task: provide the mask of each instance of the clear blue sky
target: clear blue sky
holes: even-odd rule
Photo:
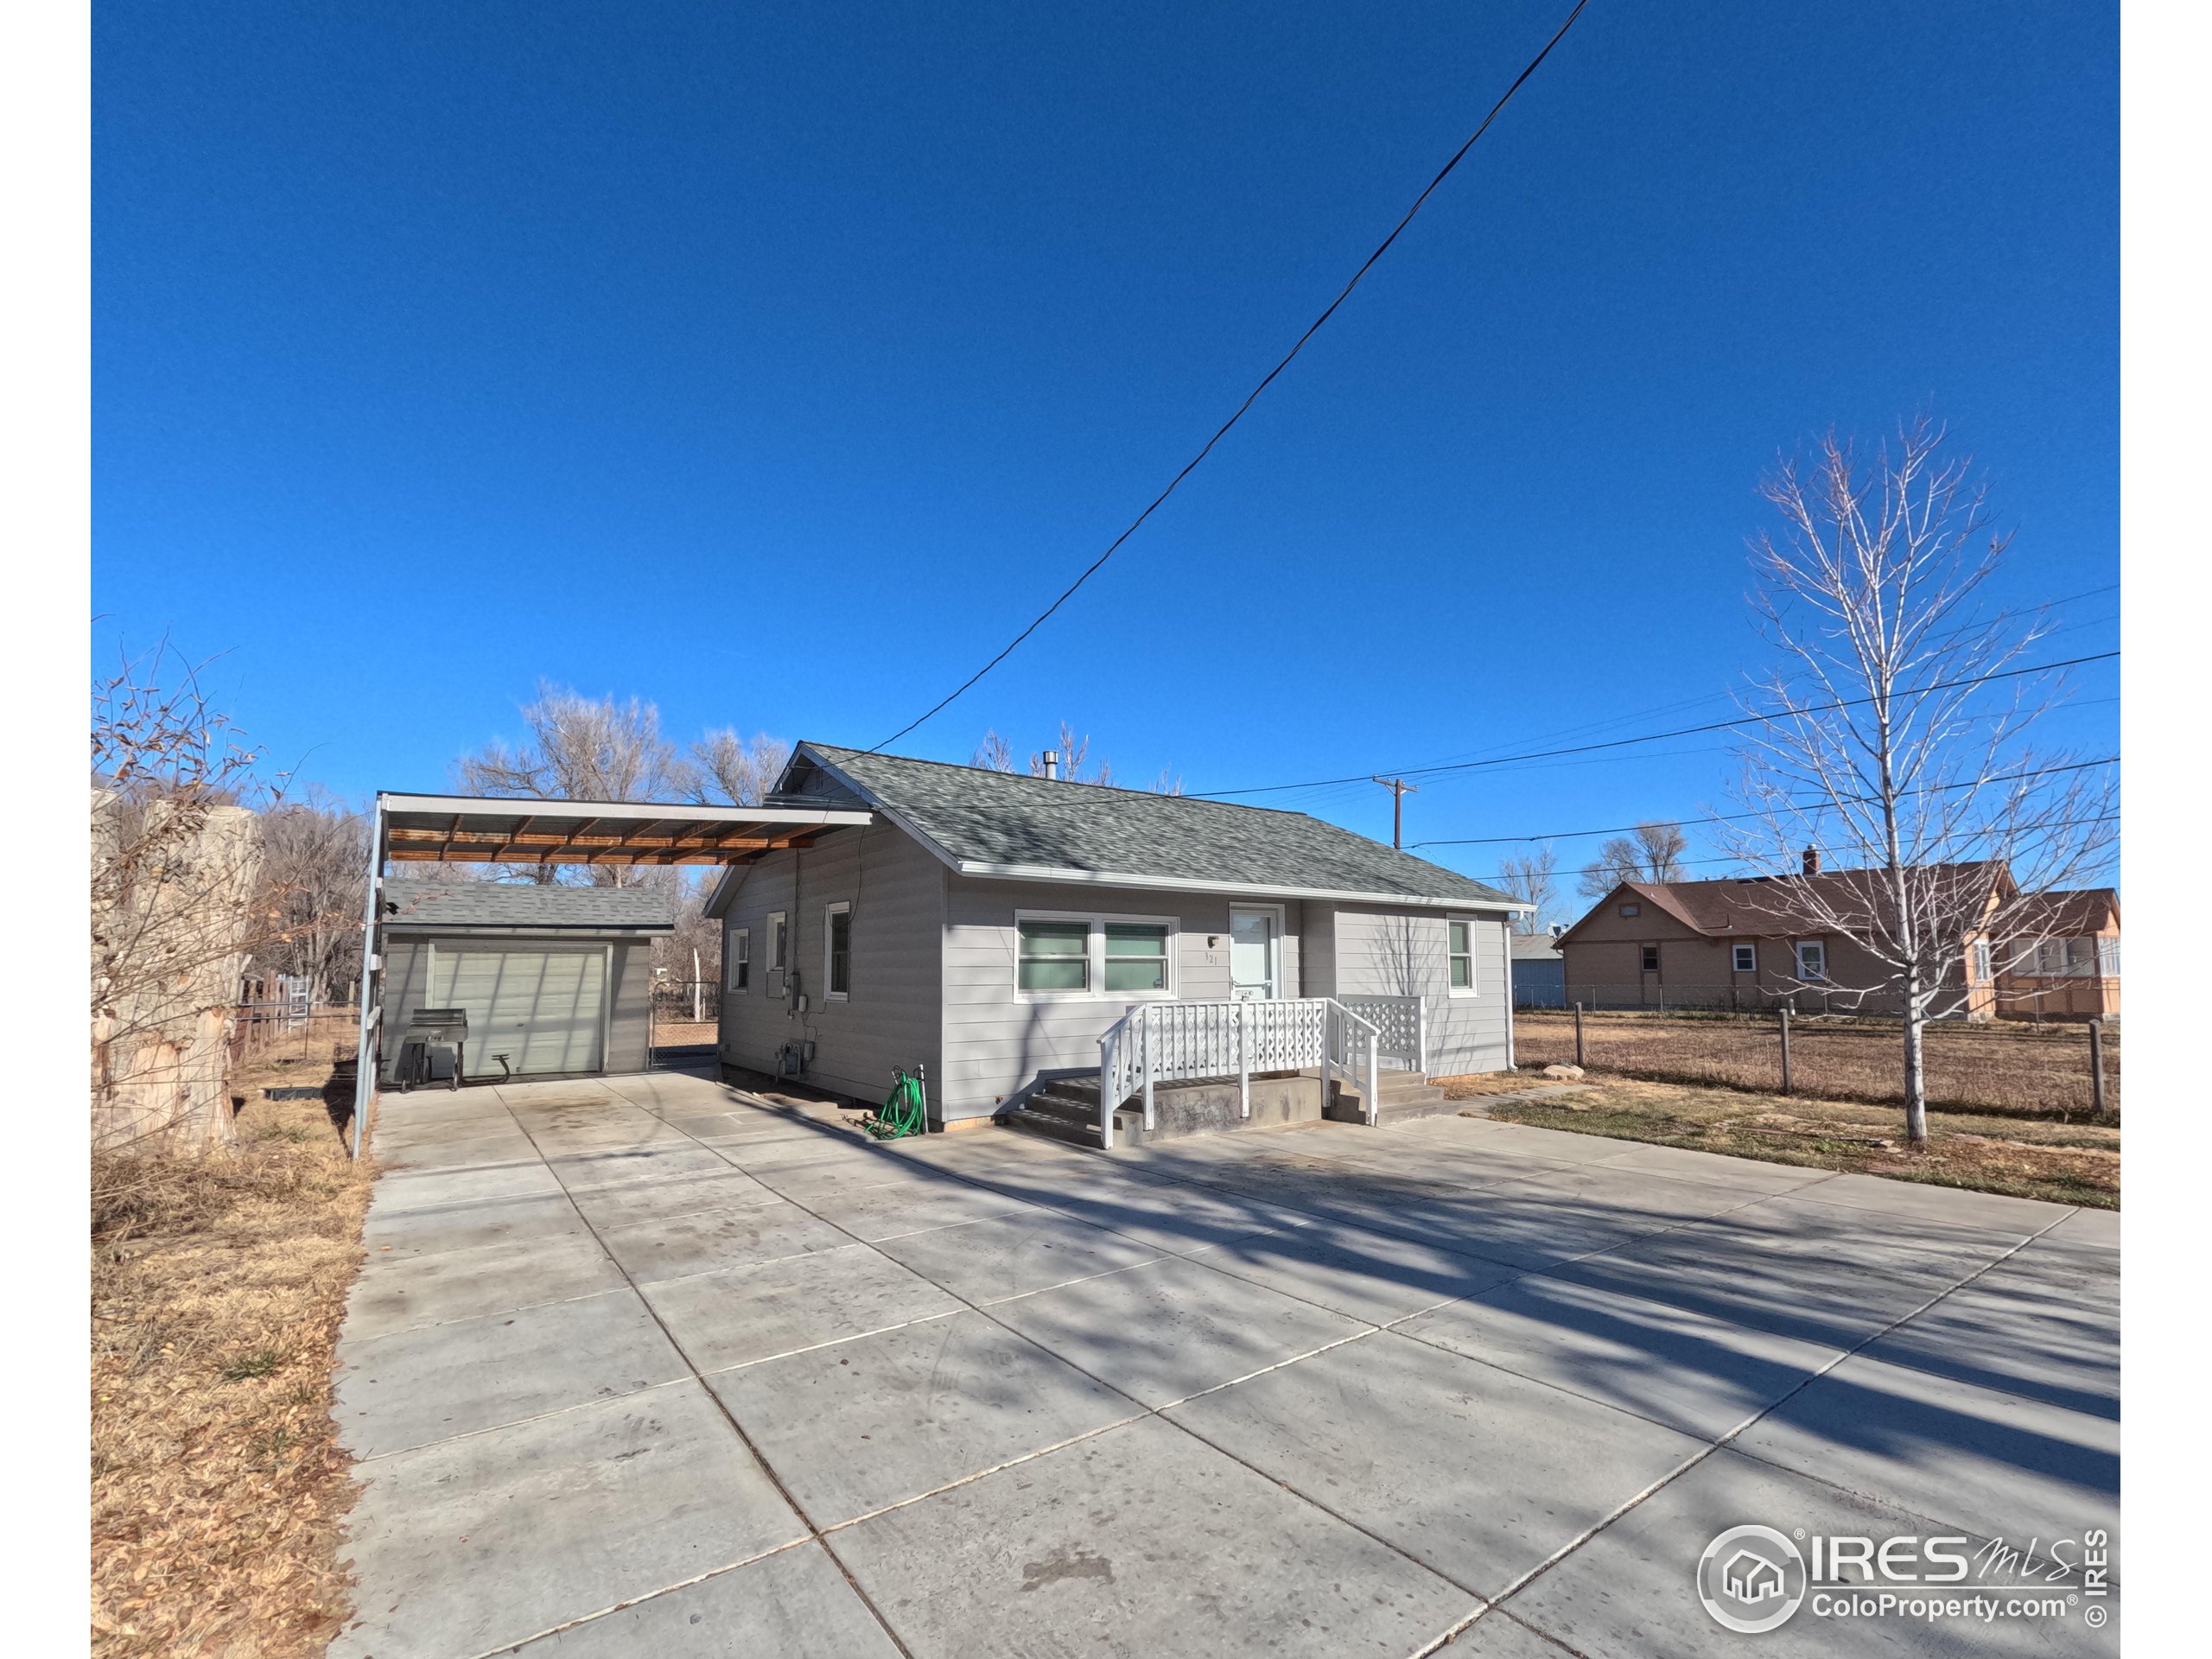
[[[113,0],[95,10],[95,637],[226,652],[216,685],[275,759],[345,792],[445,786],[455,755],[502,734],[539,677],[655,700],[679,736],[717,725],[870,745],[963,679],[1099,551],[1295,338],[1565,13],[1553,4],[1351,6],[162,6]],[[2009,597],[2056,600],[2118,580],[2117,13],[2107,6],[1656,7],[1599,0],[1345,308],[1168,506],[1019,655],[899,748],[964,760],[988,727],[1033,748],[1065,717],[1131,779],[1170,768],[1197,791],[1359,772],[1713,717],[1758,651],[1743,598],[1760,470],[1829,424],[1874,435],[1925,405],[1980,459],[2018,550]],[[1604,760],[1433,781],[1408,803],[1408,840],[1574,829],[1719,805],[1728,755],[1699,739]],[[2116,740],[2115,672],[2092,670],[2060,734],[2094,752]],[[1388,836],[1389,798],[1364,785],[1271,798]],[[2116,594],[2067,605],[2053,656],[2114,646]],[[1464,848],[1445,860],[1484,875],[1497,852]]]

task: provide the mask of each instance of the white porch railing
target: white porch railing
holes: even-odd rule
[[[1104,1146],[1112,1148],[1114,1112],[1133,1096],[1142,1093],[1147,1130],[1154,1124],[1154,1090],[1160,1084],[1198,1079],[1237,1077],[1241,1115],[1249,1116],[1251,1073],[1319,1069],[1325,1094],[1332,1076],[1357,1084],[1364,1075],[1368,1122],[1376,1121],[1380,1037],[1376,1023],[1332,998],[1215,1002],[1166,1001],[1139,1004],[1101,1038],[1100,1126]]]
[[[1402,1061],[1405,1069],[1427,1076],[1427,1061],[1424,998],[1414,995],[1349,995],[1338,999],[1346,1008],[1375,1026],[1379,1034],[1379,1052],[1382,1058]]]

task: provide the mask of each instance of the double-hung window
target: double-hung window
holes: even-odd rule
[[[1167,988],[1168,930],[1165,925],[1109,923],[1104,925],[1103,989],[1108,993],[1164,992]]]
[[[749,927],[732,930],[728,939],[726,971],[727,988],[731,993],[744,993],[749,989],[750,950]]]
[[[1977,940],[1972,944],[1971,957],[1971,979],[1976,982],[1987,982],[1992,976],[1992,954],[1990,943],[1986,940]]]
[[[1090,988],[1090,924],[1086,921],[1024,919],[1018,923],[1017,987],[1023,992],[1087,992]]]
[[[849,996],[851,965],[851,905],[842,901],[827,905],[824,912],[824,985],[827,1001],[843,1001]]]
[[[1477,989],[1472,922],[1462,919],[1449,919],[1447,925],[1448,988],[1453,994],[1473,995]]]
[[[1737,943],[1732,945],[1732,967],[1736,973],[1749,973],[1757,971],[1757,952],[1755,944],[1749,943]]]
[[[1795,945],[1798,980],[1808,984],[1824,982],[1827,979],[1827,969],[1825,944],[1820,940],[1800,940]]]
[[[1660,947],[1656,943],[1640,945],[1640,971],[1647,973],[1657,973],[1660,969]]]
[[[2117,938],[2101,937],[2097,941],[2098,973],[2103,977],[2116,978],[2120,976],[2120,941]]]

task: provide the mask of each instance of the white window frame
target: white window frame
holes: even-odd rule
[[[824,1001],[843,1002],[849,1001],[852,963],[851,901],[831,901],[823,906],[823,994]],[[833,918],[840,915],[847,917],[847,989],[835,989]]]
[[[1973,942],[1970,949],[1969,962],[1972,982],[1975,983],[1986,982],[1993,977],[1994,961],[1991,943],[1986,939],[1979,939]]]
[[[1735,973],[1754,973],[1758,971],[1756,942],[1739,942],[1732,944],[1732,971]]]
[[[1476,918],[1469,916],[1446,916],[1446,989],[1449,997],[1474,998],[1479,995],[1479,936]],[[1464,953],[1468,963],[1468,985],[1463,988],[1452,986],[1451,964],[1457,954],[1451,950],[1451,929],[1455,924],[1467,927],[1468,950]]]
[[[789,966],[790,931],[787,914],[783,910],[768,912],[766,922],[768,942],[768,960],[766,970],[772,973],[787,972]]]
[[[1014,998],[1020,1002],[1107,1001],[1125,1004],[1151,1001],[1173,1001],[1178,993],[1182,917],[1147,914],[1016,909],[1008,955],[1009,976]],[[1020,986],[1020,926],[1026,922],[1052,922],[1085,925],[1087,931],[1085,957],[1087,988],[1077,990],[1038,990]],[[1107,991],[1104,987],[1105,927],[1109,925],[1161,927],[1166,932],[1165,988],[1158,991]]]
[[[2099,936],[2097,941],[2097,967],[2100,978],[2120,978],[2120,938],[2115,936]]]
[[[726,945],[725,988],[730,995],[745,995],[750,991],[750,927],[738,927],[730,931]]]
[[[1796,979],[1802,983],[1811,985],[1829,984],[1827,959],[1825,941],[1821,939],[1802,939],[1794,942],[1793,956]],[[1808,949],[1818,956],[1818,969],[1808,973],[1807,969],[1807,952]]]

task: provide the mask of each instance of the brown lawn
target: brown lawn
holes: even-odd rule
[[[92,1196],[92,1650],[99,1656],[223,1655],[231,1659],[281,1659],[321,1652],[346,1613],[346,1580],[337,1561],[337,1524],[349,1499],[346,1456],[336,1447],[330,1413],[333,1351],[346,1294],[359,1266],[361,1223],[372,1169],[349,1162],[322,1100],[267,1102],[264,1085],[321,1085],[331,1075],[327,1041],[318,1054],[264,1053],[234,1079],[233,1092],[247,1096],[236,1150],[202,1160],[96,1158]]]
[[[1933,1111],[1927,1151],[1913,1154],[1904,1144],[1900,1112],[1892,1108],[1721,1088],[1604,1078],[1582,1090],[1529,1100],[1498,1101],[1478,1111],[1498,1120],[1763,1160],[2103,1208],[2120,1206],[2120,1125],[1947,1110]],[[1443,1079],[1448,1096],[1472,1099],[1497,1090],[1465,1086],[1493,1078]],[[1541,1082],[1523,1073],[1523,1085]]]
[[[2081,1116],[2093,1109],[2088,1039],[2084,1024],[1944,1021],[1928,1027],[1928,1090],[1931,1103],[2006,1114]],[[1780,1089],[1780,1034],[1775,1017],[1594,1012],[1583,1016],[1587,1070],[1624,1077],[1762,1090]],[[1902,1100],[1902,1033],[1896,1021],[1803,1016],[1791,1021],[1791,1096],[1885,1103]],[[1520,1010],[1514,1019],[1516,1059],[1525,1066],[1575,1060],[1574,1021],[1572,1012]],[[2107,1105],[2116,1115],[2120,1103],[2120,1034],[2117,1026],[2107,1028],[2104,1043]]]

